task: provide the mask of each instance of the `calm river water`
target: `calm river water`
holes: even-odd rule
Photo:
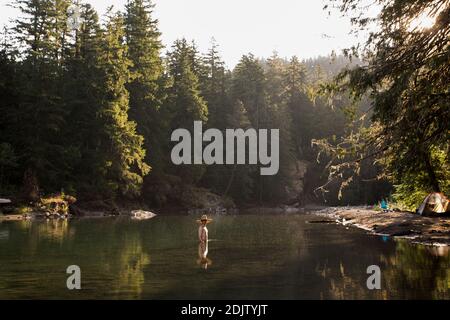
[[[208,227],[210,236],[207,258],[200,257],[197,235],[196,216],[161,216],[145,221],[133,221],[127,218],[85,219],[65,221],[21,222],[0,222],[0,299],[222,299],[427,299],[450,299],[450,255],[442,248],[429,248],[367,234],[363,231],[334,224],[309,223],[319,219],[311,214],[297,215],[264,215],[216,216]],[[69,265],[78,265],[81,269],[81,290],[68,290],[66,286],[66,270]],[[368,290],[366,268],[371,265],[378,265],[381,269],[381,290]]]

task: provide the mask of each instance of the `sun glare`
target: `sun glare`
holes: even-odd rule
[[[425,12],[420,15],[411,21],[411,22],[408,29],[411,31],[417,30],[418,31],[428,29],[432,27],[435,23],[435,18],[434,16],[430,16],[428,12]]]

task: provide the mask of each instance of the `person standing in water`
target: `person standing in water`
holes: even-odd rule
[[[207,215],[203,215],[200,220],[196,221],[200,224],[198,231],[199,245],[198,252],[199,258],[198,263],[205,269],[212,263],[210,259],[207,258],[208,252],[208,230],[206,226],[206,225],[212,221],[212,219],[208,219]]]
[[[208,230],[206,226],[208,223],[212,222],[212,219],[210,219],[205,215],[203,215],[200,220],[197,220],[198,224],[199,222],[200,224],[198,231],[198,235],[200,243],[205,243],[205,245],[208,241]]]

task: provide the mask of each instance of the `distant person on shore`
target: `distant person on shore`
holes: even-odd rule
[[[196,222],[200,224],[198,231],[199,244],[198,251],[199,258],[198,263],[205,269],[207,269],[210,264],[211,266],[211,260],[207,258],[208,252],[208,230],[206,226],[208,223],[212,222],[212,219],[208,219],[207,215],[203,215],[200,220],[196,220],[198,221]]]
[[[382,199],[380,204],[380,208],[381,208],[383,212],[388,212],[389,210],[388,202],[384,199]]]

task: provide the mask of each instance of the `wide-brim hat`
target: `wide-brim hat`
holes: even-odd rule
[[[201,223],[205,221],[206,221],[207,224],[213,221],[213,220],[207,217],[207,215],[202,215],[202,216],[198,221],[197,219],[197,223]]]

